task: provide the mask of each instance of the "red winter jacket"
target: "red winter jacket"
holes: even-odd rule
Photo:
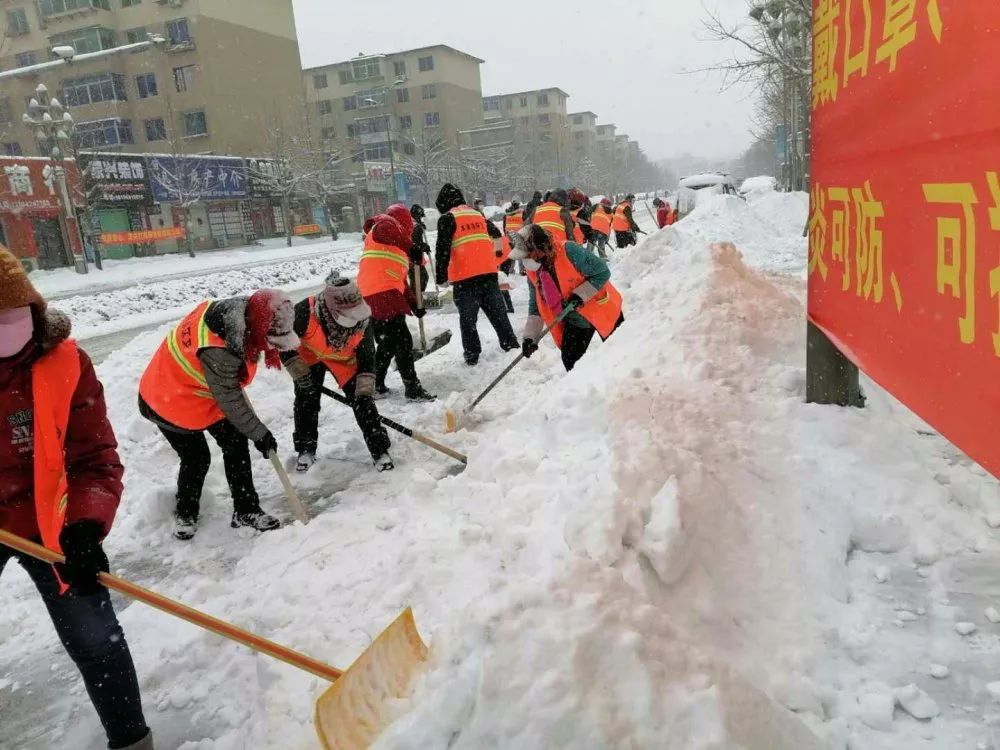
[[[38,539],[39,531],[35,515],[33,491],[33,413],[31,397],[31,364],[45,351],[69,336],[69,321],[60,313],[49,309],[42,334],[20,354],[6,360],[0,359],[0,528],[26,538]],[[102,525],[104,536],[109,532],[121,497],[123,469],[117,451],[117,441],[107,415],[103,389],[87,354],[80,349],[81,376],[73,399],[65,446],[65,459],[69,489],[66,524],[81,520],[96,520]]]
[[[670,220],[671,211],[668,206],[661,206],[657,212],[656,219],[659,228],[662,228],[672,223]]]

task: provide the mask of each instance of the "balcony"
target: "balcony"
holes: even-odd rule
[[[101,10],[110,12],[111,8],[109,0],[35,0],[38,13],[39,25],[41,29],[47,28],[50,24],[73,19],[83,16],[95,14]]]

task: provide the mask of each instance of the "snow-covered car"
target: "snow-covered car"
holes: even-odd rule
[[[677,197],[680,213],[685,214],[696,208],[699,200],[707,196],[725,194],[738,195],[738,190],[735,182],[729,174],[711,172],[693,175],[682,178],[679,182],[679,187]]]

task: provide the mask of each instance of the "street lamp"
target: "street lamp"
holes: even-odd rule
[[[33,130],[43,156],[46,150],[54,163],[53,174],[59,191],[60,207],[60,227],[67,259],[71,258],[78,273],[84,274],[89,272],[85,252],[76,253],[71,239],[75,228],[79,246],[83,246],[79,233],[76,214],[70,194],[64,165],[66,149],[70,148],[70,135],[75,125],[71,115],[55,97],[51,97],[45,84],[39,84],[28,104],[28,111],[23,115],[22,122]]]
[[[394,149],[391,128],[391,112],[385,112],[382,116],[385,122],[385,128],[388,142],[390,165],[391,194],[392,198],[391,203],[395,203],[397,199],[396,179],[394,157]],[[391,86],[385,86],[380,89],[376,89],[373,93],[381,92],[384,98],[390,89],[397,89],[405,85],[407,80],[405,76],[396,79]],[[364,99],[364,103],[372,107],[377,107],[381,104],[372,96]],[[385,106],[384,99],[380,106]]]

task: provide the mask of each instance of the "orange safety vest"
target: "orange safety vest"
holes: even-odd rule
[[[361,330],[353,334],[342,348],[334,349],[328,341],[316,313],[316,296],[309,298],[310,317],[305,333],[300,339],[299,356],[310,366],[321,363],[330,371],[341,388],[357,375],[358,369],[356,350],[363,339],[365,332]]]
[[[627,232],[631,231],[631,225],[627,217],[624,212],[626,207],[632,207],[626,202],[622,202],[616,206],[612,223],[612,229],[617,232]]]
[[[596,208],[592,214],[590,220],[592,230],[598,232],[606,237],[610,235],[612,223],[612,214],[603,210],[602,208]]]
[[[34,499],[36,518],[44,546],[53,551],[62,553],[59,537],[64,524],[68,506],[68,483],[65,465],[64,450],[72,402],[81,374],[80,356],[75,341],[66,340],[39,358],[32,366],[32,390],[34,445]],[[65,592],[66,586],[61,583],[61,590]]]
[[[478,276],[497,273],[497,257],[492,238],[488,234],[485,217],[481,213],[466,205],[461,205],[448,212],[454,217],[456,225],[455,231],[451,244],[451,253],[448,271],[448,280],[453,283]]]
[[[609,281],[590,300],[575,310],[596,329],[604,340],[615,330],[622,312],[622,296]],[[573,292],[587,280],[567,256],[564,242],[556,242],[554,246],[555,255],[554,264],[556,278],[563,301],[567,301]],[[559,313],[551,310],[545,302],[537,272],[528,270],[527,275],[535,290],[538,311],[546,325],[551,325]],[[564,322],[552,328],[551,334],[557,345],[561,348]]]
[[[356,282],[363,297],[369,297],[387,291],[394,290],[405,293],[409,268],[409,259],[407,253],[397,247],[376,242],[369,233],[364,239],[362,256],[359,265]]]
[[[554,241],[567,241],[567,236],[565,226],[561,213],[563,207],[552,201],[542,204],[537,207],[533,218],[533,223],[542,227],[549,233]]]
[[[577,209],[570,211],[574,222],[574,241],[578,244],[583,244],[584,240],[584,234],[577,217],[581,209]]]
[[[186,430],[202,430],[226,418],[210,390],[198,354],[204,348],[227,348],[225,341],[207,327],[205,317],[211,302],[206,301],[200,304],[171,331],[154,355],[140,381],[140,395],[153,411],[171,423]],[[245,363],[246,374],[240,382],[244,388],[250,384],[256,375],[257,363]]]
[[[518,209],[517,211],[506,215],[506,232],[515,232],[521,229],[524,224],[524,220],[523,209]]]

